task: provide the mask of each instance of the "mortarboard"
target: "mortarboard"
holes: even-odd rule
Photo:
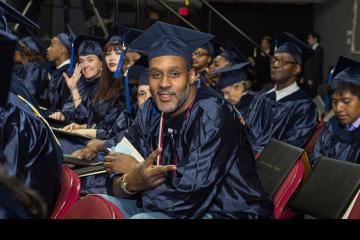
[[[334,72],[334,76],[335,76],[332,83],[334,84],[342,82],[348,82],[360,87],[360,62],[344,56],[340,56],[337,62]]]
[[[103,49],[102,49],[105,44],[106,40],[102,38],[85,34],[79,34],[74,41],[74,50],[78,57],[80,56],[84,56],[92,54],[97,55],[101,60],[103,57]]]
[[[71,36],[64,33],[61,33],[56,36],[64,46],[69,52],[70,54],[71,50],[72,42],[72,38]]]
[[[204,44],[204,45],[199,48],[201,48],[205,49],[210,57],[214,57],[215,55],[215,51],[212,43],[211,42],[211,41],[208,42]]]
[[[210,41],[213,37],[213,35],[208,34],[173,25],[158,21],[157,21],[141,35],[132,42],[129,47],[132,50],[143,54],[148,55],[150,61],[153,57],[166,56],[177,56],[181,57],[185,59],[190,63],[192,62],[192,52],[206,43]]]
[[[24,45],[28,48],[34,53],[38,55],[39,55],[43,54],[46,50],[46,49],[43,43],[35,36],[27,36],[27,37],[20,39],[19,42]]]
[[[39,29],[39,26],[35,23],[26,17],[24,16],[18,11],[12,7],[8,4],[2,1],[0,1],[0,26],[1,30],[8,31],[7,25],[7,21],[9,22],[22,24],[27,27],[35,29]]]
[[[17,38],[13,35],[0,30],[0,57],[1,55],[0,62],[1,67],[0,70],[1,81],[0,94],[0,106],[2,106],[6,102],[8,94],[8,91],[11,79],[12,74],[13,58],[15,49],[17,42]]]
[[[229,40],[227,40],[227,50],[235,54],[235,60],[237,63],[241,63],[249,61],[248,60],[248,59],[245,55],[239,48],[236,44]]]
[[[149,72],[148,68],[145,68],[141,73],[139,78],[138,81],[138,86],[143,85],[149,85]]]
[[[245,66],[246,67],[251,63],[249,62],[245,62],[237,64],[236,64],[224,67],[213,72],[213,74],[220,74],[221,72],[221,77],[219,82],[218,85],[220,89],[224,89],[224,88],[232,85],[243,80],[247,80],[249,78],[244,70]]]
[[[299,40],[292,35],[288,33],[284,32],[276,39],[274,53],[287,53],[291,55],[299,65],[303,66],[309,57],[311,57],[315,52],[313,49],[303,42]]]

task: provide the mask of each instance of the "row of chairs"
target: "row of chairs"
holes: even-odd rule
[[[80,185],[81,187],[80,179],[76,172],[69,168],[65,165],[62,165],[62,173],[60,187],[60,191],[54,208],[52,213],[50,217],[52,219],[123,219],[124,217],[122,213],[109,201],[102,197],[98,195],[88,195],[83,198],[79,200],[80,194]]]

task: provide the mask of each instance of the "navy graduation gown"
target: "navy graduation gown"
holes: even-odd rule
[[[21,77],[18,78],[24,85],[29,92],[37,101],[40,105],[46,105],[46,101],[47,97],[46,95],[48,84],[48,79],[46,67],[45,65],[41,63],[36,61],[32,61],[24,65],[23,66]]]
[[[340,160],[356,163],[360,163],[360,128],[358,128],[353,131],[348,131],[343,127],[334,115],[326,125],[316,143],[312,151],[309,156],[311,164],[317,164],[317,163],[321,156],[327,157]]]
[[[27,186],[39,192],[47,204],[48,213],[50,214],[54,206],[60,187],[60,179],[62,156],[62,152],[50,130],[42,120],[37,116],[33,112],[29,106],[12,93],[9,94],[8,102],[5,106],[0,108],[1,119],[0,122],[1,136],[3,143],[3,147],[2,151],[6,160],[3,164],[5,172],[8,176],[15,176]]]
[[[66,84],[66,82],[63,76],[63,73],[67,71],[69,64],[67,64],[56,70],[51,74],[51,78],[47,89],[47,95],[49,103],[49,111],[50,109],[49,115],[53,112],[60,111],[63,107],[66,102],[69,101],[70,95],[70,91]]]
[[[273,209],[272,201],[265,195],[256,172],[255,161],[248,143],[245,131],[231,105],[222,98],[206,88],[200,87],[197,93],[196,99],[191,109],[186,113],[174,118],[167,118],[164,129],[173,128],[172,134],[165,132],[162,164],[176,164],[177,168],[176,172],[168,172],[166,183],[142,193],[142,203],[145,211],[163,211],[175,218],[200,218],[209,212],[213,217],[232,218],[248,218],[271,217]],[[135,122],[125,135],[145,158],[158,147],[160,113],[154,114],[152,109],[156,109],[153,99],[149,99],[136,117]]]
[[[247,126],[249,134],[249,139],[255,155],[262,152],[263,148],[267,145],[271,138],[275,138],[286,143],[302,148],[305,146],[317,124],[317,119],[316,106],[302,89],[299,90],[278,101],[269,97],[270,95],[266,93],[261,94],[253,100],[247,111],[243,113],[243,116]]]
[[[239,102],[235,105],[236,109],[242,114],[247,111],[251,103],[254,98],[254,96],[253,94],[248,92],[240,98]]]
[[[66,122],[70,122],[68,123],[74,122],[80,124],[86,124],[88,120],[89,110],[91,106],[92,102],[93,97],[94,98],[97,91],[98,84],[99,82],[99,78],[94,79],[90,81],[87,80],[83,77],[82,76],[77,84],[80,95],[82,99],[82,100],[79,106],[75,109],[72,100],[71,95],[68,100],[64,105],[62,112],[66,118]]]

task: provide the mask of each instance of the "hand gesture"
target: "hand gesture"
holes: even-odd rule
[[[68,87],[70,90],[71,91],[75,89],[77,89],[77,84],[82,74],[81,75],[81,70],[82,70],[80,65],[78,64],[76,64],[74,72],[72,76],[70,78],[64,71],[63,76],[64,78]]]
[[[153,165],[153,164],[157,157],[161,153],[162,149],[157,149],[149,155],[145,161],[138,164],[134,166],[134,167],[130,172],[126,173],[126,175],[128,190],[132,192],[144,191],[158,186],[165,181],[165,173],[169,171],[175,171],[177,167],[173,165],[157,166]]]

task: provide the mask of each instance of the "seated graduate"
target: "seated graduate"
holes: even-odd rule
[[[56,201],[60,188],[59,181],[61,172],[62,152],[58,142],[55,136],[35,107],[18,93],[9,92],[5,91],[8,77],[4,72],[7,70],[11,72],[13,53],[4,54],[11,49],[6,44],[2,43],[0,45],[3,49],[0,61],[1,68],[0,72],[3,79],[1,82],[1,97],[8,97],[6,104],[1,104],[0,111],[1,148],[0,150],[5,160],[1,163],[7,176],[14,176],[26,186],[38,192],[44,200],[46,204],[49,216]],[[7,12],[0,11],[1,15],[0,18],[6,27],[6,22],[5,17],[8,12],[12,17],[17,16],[21,23],[33,23],[30,20],[22,16],[20,12],[15,12],[5,3],[1,1],[0,8],[7,7]],[[16,39],[14,36],[1,32],[1,35],[11,39]],[[21,92],[27,92],[23,88]]]
[[[205,73],[205,72],[209,66],[212,61],[212,60],[215,55],[215,51],[213,46],[211,42],[208,42],[199,48],[195,50],[192,54],[192,66],[194,69],[196,76],[197,81],[200,80],[200,73]]]
[[[17,74],[15,74],[16,78],[21,82],[22,82],[31,95],[36,99],[37,103],[43,106],[47,104],[46,90],[48,86],[48,76],[46,66],[46,62],[44,54],[45,50],[45,47],[41,41],[34,36],[29,36],[19,40],[17,48],[15,52],[14,60],[18,63],[17,68]]]
[[[133,123],[137,114],[137,112],[141,110],[146,100],[152,96],[150,91],[149,82],[149,73],[147,68],[142,70],[141,74],[138,78],[138,89],[137,108],[129,114],[127,111],[123,111],[116,120],[116,121],[113,127],[110,131],[102,132],[99,134],[103,135],[106,140],[94,139],[88,142],[84,149],[80,149],[74,152],[72,156],[82,159],[93,160],[99,152],[105,152],[106,149],[114,147],[118,142],[120,142],[124,135],[124,133]]]
[[[244,68],[250,64],[250,62],[243,63],[232,65],[222,68],[214,72],[216,74],[221,74],[220,79],[218,85],[221,90],[223,94],[225,99],[235,105],[236,109],[242,113],[247,110],[250,104],[254,97],[250,90],[252,83],[248,78]]]
[[[243,114],[249,133],[249,138],[255,156],[262,152],[263,148],[267,145],[272,137],[298,147],[304,147],[311,136],[317,124],[317,115],[316,106],[305,92],[298,87],[296,81],[302,70],[303,63],[314,52],[311,48],[288,33],[283,33],[277,40],[273,58],[271,61],[271,78],[275,83],[275,87],[269,91],[260,93],[252,102],[247,111]]]
[[[246,136],[245,127],[241,124],[233,106],[217,94],[207,88],[201,87],[197,89],[195,85],[195,73],[191,66],[191,55],[193,51],[211,39],[211,35],[160,22],[156,22],[131,44],[142,46],[149,54],[149,82],[153,98],[148,99],[137,116],[133,125],[125,132],[125,136],[147,160],[140,163],[128,154],[112,153],[105,157],[109,163],[111,159],[122,162],[123,167],[119,173],[111,176],[107,185],[109,195],[103,195],[118,206],[127,218],[267,218],[272,216],[273,206],[271,200],[265,195],[256,172],[255,162]],[[142,204],[141,208],[136,207],[136,199]],[[152,165],[157,158],[158,165]],[[132,196],[134,200],[124,199]],[[109,164],[103,164],[107,170]]]
[[[47,60],[54,63],[56,68],[51,74],[50,77],[47,91],[47,95],[49,103],[49,111],[48,115],[53,112],[56,112],[61,110],[66,102],[70,97],[70,91],[66,84],[63,74],[67,72],[69,75],[70,61],[70,54],[72,50],[71,46],[72,42],[72,37],[64,33],[61,33],[52,38],[51,43],[47,50]]]
[[[311,163],[316,165],[321,156],[356,163],[360,163],[360,80],[360,62],[341,56],[338,60],[334,74],[335,74],[330,90],[332,109],[335,114],[327,123],[316,143],[313,150],[309,155]]]
[[[96,94],[88,110],[82,103],[80,106],[80,110],[85,114],[89,114],[88,123],[81,125],[74,123],[64,127],[64,130],[68,130],[79,134],[88,136],[92,138],[106,139],[106,135],[102,134],[105,131],[112,128],[116,120],[124,109],[123,103],[124,101],[124,85],[127,108],[127,112],[131,114],[131,107],[129,83],[129,79],[130,71],[127,70],[134,63],[132,59],[123,58],[126,51],[126,45],[130,44],[132,40],[142,33],[136,30],[134,34],[132,29],[129,29],[124,36],[113,36],[104,47],[105,59],[102,74],[99,81],[99,86]]]
[[[59,112],[55,112],[48,117],[58,121],[62,121],[65,123],[69,123],[74,122],[80,124],[85,124],[88,120],[88,111],[85,115],[82,110],[84,106],[86,110],[91,108],[92,101],[96,94],[98,87],[99,81],[102,71],[102,67],[104,55],[102,50],[105,40],[101,38],[84,34],[79,34],[74,41],[74,49],[77,54],[78,60],[73,74],[70,78],[64,71],[63,75],[71,95],[69,100],[65,103],[63,109]]]

